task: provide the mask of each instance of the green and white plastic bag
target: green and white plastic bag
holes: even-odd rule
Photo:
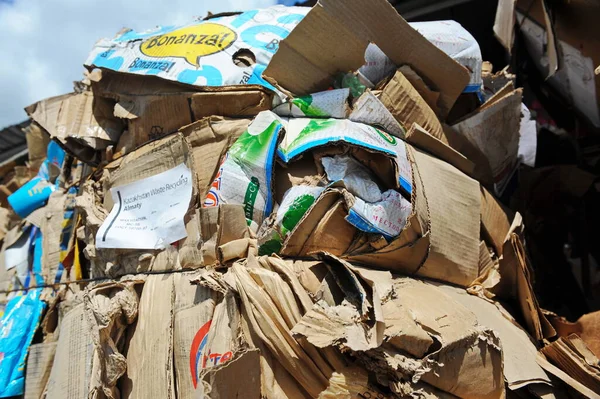
[[[280,116],[305,117],[320,117],[345,118],[350,111],[349,102],[350,89],[346,88],[341,89],[331,90],[315,93],[310,95],[294,98],[274,108],[273,111]]]
[[[328,144],[345,143],[387,154],[395,159],[398,169],[399,179],[398,184],[409,196],[412,192],[412,168],[407,156],[405,143],[399,139],[379,129],[365,124],[343,119],[290,118],[285,127],[286,132],[278,148],[278,153],[281,159],[286,163],[305,152]]]
[[[278,253],[282,247],[284,241],[291,232],[320,195],[325,189],[325,187],[300,185],[294,186],[287,190],[276,213],[273,228],[266,228],[265,236],[259,239],[260,244],[259,251],[259,255],[269,255],[273,253]]]
[[[264,219],[270,214],[273,208],[273,194],[271,185],[273,174],[275,150],[280,131],[283,127],[280,119],[270,111],[262,111],[232,146],[226,154],[203,205],[205,207],[217,207],[223,203],[244,205],[245,215],[252,230],[256,232]]]

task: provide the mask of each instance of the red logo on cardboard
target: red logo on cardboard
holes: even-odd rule
[[[195,389],[198,383],[200,371],[208,367],[212,367],[229,361],[233,356],[232,351],[225,352],[224,354],[218,353],[211,353],[211,350],[205,351],[208,340],[208,335],[212,321],[211,319],[201,327],[196,334],[192,342],[190,350],[190,370],[194,387]]]

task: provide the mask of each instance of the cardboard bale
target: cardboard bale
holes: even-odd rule
[[[78,158],[86,162],[97,164],[100,160],[99,150],[103,150],[108,146],[117,142],[123,130],[122,123],[112,114],[113,105],[110,100],[103,98],[95,98],[90,91],[78,93],[72,93],[50,98],[34,104],[26,108],[27,114],[50,134],[50,138],[58,140],[65,148]]]
[[[174,277],[171,273],[163,275],[149,275],[143,286],[139,304],[137,322],[128,328],[128,347],[126,353],[126,373],[121,382],[121,397],[131,399],[138,398],[159,397],[167,399],[176,397],[175,392],[173,350],[173,329]]]
[[[84,311],[91,330],[91,336],[94,348],[93,352],[91,377],[89,389],[89,396],[93,397],[120,398],[120,394],[117,386],[118,379],[125,374],[127,363],[125,357],[121,352],[124,341],[124,337],[127,326],[135,321],[138,311],[138,295],[134,288],[135,281],[121,283],[111,282],[99,284],[84,292]],[[143,282],[139,279],[137,283]]]
[[[519,0],[514,7],[516,14],[505,8],[499,9],[502,13],[496,19],[502,18],[502,26],[512,29],[516,25],[523,34],[525,46],[537,68],[547,80],[549,84],[561,94],[566,102],[571,105],[595,127],[600,127],[600,79],[595,70],[600,63],[600,46],[590,33],[594,31],[600,12],[600,7],[597,3],[581,0],[564,3],[550,4],[540,0]]]
[[[40,399],[45,391],[51,370],[56,351],[57,342],[48,342],[31,345],[27,362],[27,368],[25,380],[25,389],[24,398],[29,399]]]
[[[332,306],[319,300],[302,318],[292,331],[297,335],[302,336],[317,347],[324,348],[331,345],[352,353],[364,367],[388,383],[388,387],[398,394],[401,385],[416,392],[419,386],[412,386],[419,382],[460,397],[503,397],[502,358],[500,346],[491,329],[479,325],[474,314],[439,290],[409,278],[393,277],[389,272],[372,270],[345,262],[325,254],[322,258],[343,295]]]
[[[341,71],[356,70],[363,65],[365,51],[369,42],[374,43],[398,66],[409,65],[433,86],[440,94],[438,103],[443,117],[445,116],[458,96],[469,82],[469,74],[465,69],[436,47],[409,25],[388,2],[381,0],[367,4],[358,0],[348,1],[343,4],[329,0],[322,0],[312,8],[286,39],[279,43],[279,48],[264,73],[265,78],[272,83],[299,95],[313,93],[327,88],[333,80],[334,75]],[[307,43],[319,43],[319,46],[307,45]]]
[[[56,348],[56,352],[48,380],[46,398],[58,398],[73,399],[87,397],[90,391],[91,371],[92,373],[93,345],[91,328],[87,321],[83,303],[79,303],[68,310],[64,315],[60,324],[60,332]]]

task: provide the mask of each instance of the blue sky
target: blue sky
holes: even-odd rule
[[[144,30],[160,25],[185,23],[196,16],[204,16],[209,10],[214,13],[226,11],[241,11],[276,4],[275,0],[72,0],[0,0],[0,94],[0,128],[27,119],[23,107],[41,99],[71,91],[73,82],[82,78],[83,64],[95,41],[103,37],[112,37],[123,27]]]

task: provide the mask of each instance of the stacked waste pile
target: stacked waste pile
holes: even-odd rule
[[[27,108],[34,132],[48,135],[47,156],[36,175],[2,202],[6,232],[2,252],[7,300],[1,327],[0,397],[23,393],[28,398],[132,398],[435,397],[498,398],[510,395],[541,397],[600,393],[597,360],[581,336],[559,337],[537,302],[523,238],[524,223],[496,200],[520,162],[521,112],[521,94],[509,74],[497,75],[484,93],[481,55],[476,41],[458,23],[447,21],[408,25],[385,0],[367,2],[323,0],[313,8],[279,6],[231,15],[216,15],[184,25],[139,33],[129,30],[98,42],[85,62],[86,76],[71,93],[41,101]],[[40,136],[30,144],[31,168],[42,155],[32,149],[45,139]],[[573,367],[558,369],[555,357],[571,356]]]

